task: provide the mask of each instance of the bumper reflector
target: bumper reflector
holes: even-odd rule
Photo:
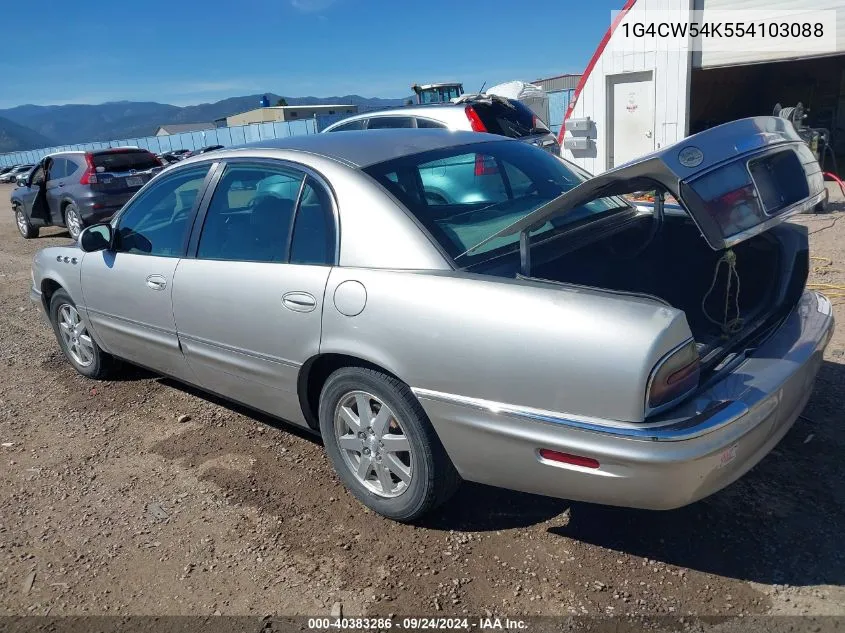
[[[598,461],[592,458],[565,453],[547,449],[540,449],[539,454],[542,458],[550,461],[554,461],[582,467],[598,469],[600,465]]]

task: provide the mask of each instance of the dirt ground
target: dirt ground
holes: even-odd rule
[[[464,484],[457,496],[422,526],[398,525],[366,511],[339,484],[317,438],[140,370],[130,370],[115,381],[98,383],[82,378],[64,361],[51,331],[42,324],[28,298],[31,258],[38,248],[69,242],[62,229],[43,230],[41,239],[23,241],[8,206],[10,187],[0,186],[0,573],[0,615],[177,614],[327,615],[337,602],[345,614],[486,615],[648,614],[652,615],[845,614],[845,562],[842,531],[845,520],[845,414],[845,325],[836,333],[804,417],[760,465],[727,490],[685,509],[660,513],[607,508]],[[841,211],[799,219],[811,229],[812,255],[831,260],[813,260],[812,283],[845,284],[845,222]],[[839,324],[845,324],[845,299],[833,300]]]

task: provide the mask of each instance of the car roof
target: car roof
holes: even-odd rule
[[[336,159],[360,168],[409,155],[456,146],[482,142],[512,141],[506,137],[482,133],[433,129],[416,129],[407,128],[358,131],[347,131],[328,134],[314,134],[261,141],[234,148],[235,152],[250,149],[281,149],[301,151]],[[229,152],[233,150],[220,150],[220,152]]]

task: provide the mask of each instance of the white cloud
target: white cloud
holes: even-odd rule
[[[325,10],[335,4],[336,0],[290,0],[291,6],[302,13],[311,13]]]

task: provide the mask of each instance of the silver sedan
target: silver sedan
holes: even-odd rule
[[[102,380],[124,359],[320,433],[336,471],[352,493],[371,509],[395,520],[413,521],[447,499],[463,479],[535,493],[616,505],[660,509],[682,506],[717,491],[745,473],[774,447],[802,411],[833,328],[830,304],[822,295],[806,291],[807,232],[783,220],[817,202],[822,190],[819,166],[793,131],[777,119],[758,117],[716,128],[592,179],[573,165],[530,145],[492,135],[419,129],[315,135],[198,156],[172,165],[143,187],[110,222],[86,228],[77,245],[43,249],[33,260],[31,298],[42,310],[70,364],[83,375]],[[434,198],[425,190],[433,172],[478,194]],[[653,190],[656,203],[648,208],[629,204],[625,193]],[[465,175],[465,164],[486,166],[474,179]]]

